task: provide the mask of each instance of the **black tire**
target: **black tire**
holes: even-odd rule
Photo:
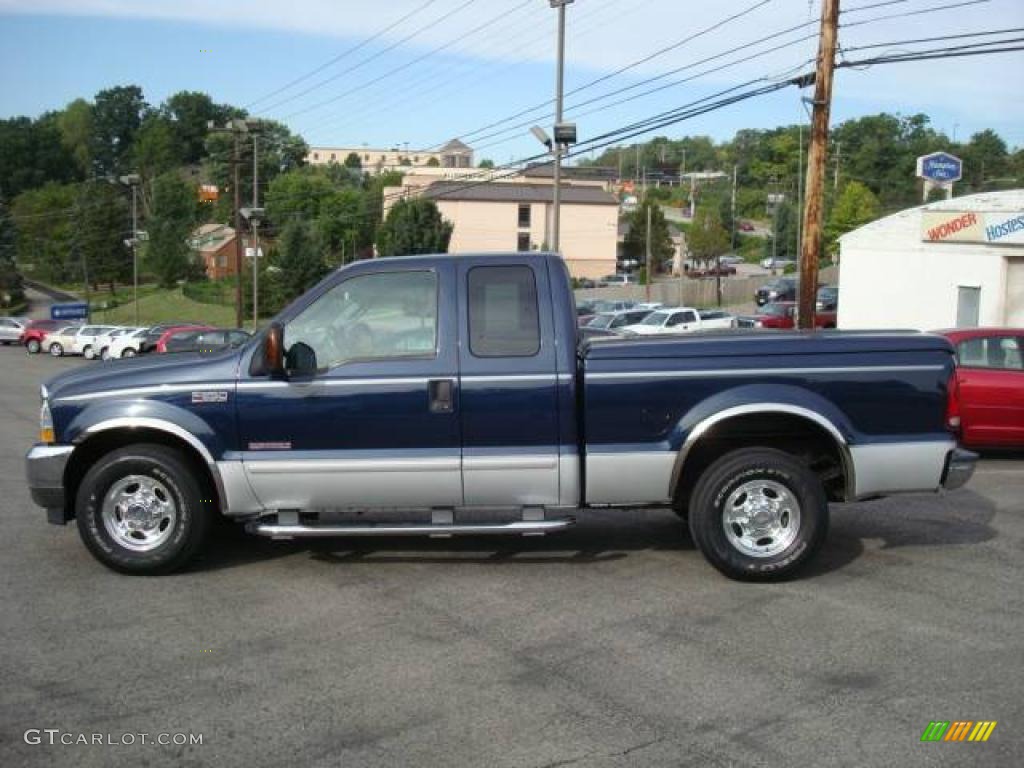
[[[130,358],[136,356],[136,350],[130,347],[123,349],[120,355],[121,358]]]
[[[50,355],[55,357],[59,357],[63,356],[64,352],[62,345],[60,343],[54,342],[49,346],[48,351]]]
[[[118,572],[140,575],[153,575],[169,573],[184,567],[197,555],[208,537],[215,510],[210,493],[199,479],[195,468],[178,450],[155,444],[136,444],[114,451],[104,456],[89,469],[81,482],[76,499],[76,514],[78,530],[85,545],[100,562]],[[147,476],[159,482],[176,505],[177,513],[171,531],[162,543],[147,552],[135,551],[123,545],[107,530],[102,517],[103,499],[114,484],[131,475]]]
[[[41,350],[41,344],[39,340],[35,339],[31,339],[26,345],[26,351],[30,354],[38,354]]]
[[[93,345],[86,345],[83,349],[83,357],[87,360],[92,360],[95,356],[93,352]]]
[[[771,448],[744,448],[725,454],[707,468],[696,483],[689,506],[689,526],[694,542],[708,561],[723,574],[734,579],[750,581],[768,581],[789,578],[811,559],[820,548],[827,534],[829,515],[826,495],[819,477],[804,464],[789,454]],[[798,504],[798,523],[787,516],[795,536],[784,548],[769,555],[751,555],[730,540],[725,524],[726,505],[735,491],[749,482],[765,481],[788,491]],[[742,529],[734,526],[731,530],[738,535]],[[781,545],[786,540],[781,537],[776,540]]]

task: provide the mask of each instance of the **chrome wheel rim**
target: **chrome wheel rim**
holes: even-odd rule
[[[136,353],[134,349],[128,348],[122,352],[121,357],[134,357]]]
[[[52,356],[62,356],[63,352],[62,347],[58,344],[52,344],[49,350]]]
[[[723,526],[726,537],[732,546],[745,555],[760,558],[773,557],[785,551],[797,538],[800,526],[800,506],[794,494],[783,484],[768,479],[759,479],[744,483],[730,493],[723,509]]]
[[[172,535],[178,515],[177,505],[166,486],[157,479],[143,475],[129,475],[114,483],[104,497],[101,514],[105,530],[117,544],[127,549],[138,552],[147,552],[159,547]]]

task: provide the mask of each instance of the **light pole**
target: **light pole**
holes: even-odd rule
[[[561,165],[562,144],[559,140],[558,133],[558,127],[562,124],[563,113],[564,67],[565,24],[566,6],[574,0],[549,0],[550,6],[558,9],[558,31],[557,54],[556,87],[555,130],[553,180],[552,248],[556,253],[560,250]]]
[[[138,269],[138,246],[139,236],[137,216],[137,191],[142,178],[138,174],[129,174],[120,177],[120,182],[130,187],[132,196],[132,233],[130,242],[133,255],[133,287],[134,321],[135,325],[139,326]]]

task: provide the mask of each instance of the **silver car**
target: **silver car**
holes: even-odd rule
[[[18,343],[20,337],[26,326],[28,321],[24,318],[6,317],[0,317],[0,343],[7,345],[14,343]]]

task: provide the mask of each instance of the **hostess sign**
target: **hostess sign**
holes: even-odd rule
[[[982,243],[995,245],[1006,244],[1024,244],[1024,212],[976,212],[954,211],[922,211],[922,240],[929,242],[961,242]]]
[[[917,158],[917,176],[928,181],[945,184],[959,181],[962,177],[962,163],[961,159],[950,154],[942,152],[938,152]]]

